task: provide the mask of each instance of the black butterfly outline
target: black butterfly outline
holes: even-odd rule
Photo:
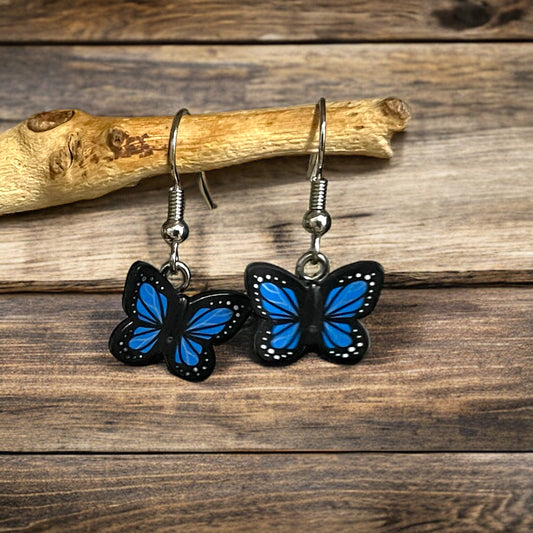
[[[276,265],[259,262],[248,265],[245,274],[245,284],[254,315],[259,319],[253,344],[255,353],[265,365],[282,366],[291,364],[308,352],[314,352],[327,361],[339,364],[356,364],[370,348],[370,338],[366,328],[358,321],[373,311],[378,301],[384,280],[384,268],[376,261],[360,261],[340,267],[319,282],[302,280]],[[332,341],[337,340],[344,346],[335,345]],[[342,296],[346,301],[339,301]]]
[[[203,381],[213,372],[216,359],[212,346],[221,344],[229,340],[239,331],[251,312],[249,301],[245,295],[236,291],[208,291],[193,297],[189,297],[177,291],[158,269],[144,261],[138,261],[131,266],[126,279],[122,302],[123,309],[128,316],[113,331],[109,340],[109,351],[119,360],[129,365],[142,366],[159,362],[164,359],[170,372],[187,381]]]

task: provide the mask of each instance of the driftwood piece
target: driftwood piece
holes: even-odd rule
[[[79,110],[69,109],[39,113],[0,135],[0,214],[31,210],[98,197],[120,188],[134,185],[144,178],[167,172],[167,144],[172,117],[95,117]],[[316,147],[317,122],[314,105],[185,116],[180,127],[177,160],[178,169],[184,173],[219,168],[269,157],[311,153]],[[407,104],[396,98],[386,98],[328,103],[328,128],[326,152],[332,154],[360,155],[384,158],[392,157],[390,142],[393,133],[405,129],[410,116]]]

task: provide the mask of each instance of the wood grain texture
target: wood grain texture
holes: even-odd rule
[[[523,533],[532,531],[533,454],[459,454],[420,455],[388,454],[312,454],[127,456],[37,456],[3,457],[0,466],[0,531],[100,531],[127,532],[139,530],[162,531],[226,531],[231,532],[266,531],[338,531],[347,532],[436,531],[482,533],[510,532]]]
[[[331,0],[320,2],[310,2],[274,0],[259,2],[236,0],[215,3],[204,0],[129,2],[96,0],[52,1],[4,0],[0,29],[0,40],[11,42],[69,41],[86,42],[117,41],[165,41],[169,42],[258,41],[265,42],[290,41],[366,41],[522,39],[531,39],[533,32],[533,17],[530,0],[434,0],[428,3],[421,0],[403,0],[392,2],[384,0]]]
[[[528,288],[386,290],[375,312],[364,320],[373,341],[372,352],[354,367],[338,367],[311,354],[287,368],[265,368],[250,360],[252,326],[245,327],[233,341],[217,349],[217,366],[213,375],[203,384],[187,383],[168,373],[163,364],[135,369],[119,363],[107,351],[107,340],[112,329],[123,317],[119,295],[3,295],[0,299],[0,332],[4,348],[0,353],[0,451],[194,451],[277,450],[403,451],[452,450],[531,450],[533,443],[531,424],[533,382],[531,320],[532,291]]]
[[[409,130],[393,143],[397,154],[390,163],[347,157],[328,157],[324,169],[330,181],[328,207],[333,217],[333,227],[322,243],[334,266],[365,257],[381,261],[395,283],[452,284],[473,278],[476,283],[531,282],[532,246],[532,129],[533,95],[530,89],[532,44],[495,44],[202,47],[0,47],[0,59],[7,75],[0,78],[0,93],[9,96],[0,101],[0,114],[7,125],[48,107],[80,106],[95,114],[171,114],[184,104],[193,112],[292,104],[315,100],[320,93],[333,100],[353,97],[355,79],[361,97],[379,94],[399,94],[413,104],[414,117]],[[25,215],[3,217],[0,224],[3,258],[0,281],[5,289],[31,286],[52,289],[64,286],[119,287],[130,264],[140,258],[160,265],[166,258],[167,248],[158,233],[165,216],[167,179],[163,178],[100,199]],[[198,286],[219,280],[235,287],[246,264],[254,260],[273,261],[291,270],[309,241],[300,224],[308,196],[305,158],[282,158],[208,173],[218,210],[207,212],[193,184],[189,181],[187,216],[192,235],[183,246],[183,258],[189,263]],[[45,79],[45,91],[33,91]]]

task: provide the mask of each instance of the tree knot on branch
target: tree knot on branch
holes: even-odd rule
[[[70,120],[74,116],[75,110],[71,109],[67,109],[63,110],[59,110],[47,111],[36,114],[26,120],[27,128],[34,132],[42,132],[50,130]]]

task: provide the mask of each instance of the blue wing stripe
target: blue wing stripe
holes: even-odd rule
[[[154,332],[158,333],[160,331],[160,327],[151,327],[139,326],[135,328],[134,332],[134,336],[140,335],[143,334],[150,332]]]
[[[285,293],[289,298],[292,304],[294,312],[297,313],[298,311],[298,303],[296,297],[296,296],[293,290],[286,288],[284,289],[283,289]]]
[[[146,306],[142,300],[138,299],[136,303],[137,314],[140,319],[150,324],[158,325],[162,322],[158,321],[154,313],[152,313],[150,309]]]
[[[324,322],[322,335],[324,344],[329,349],[340,347],[348,347],[352,342],[352,338],[350,334],[351,328],[349,324],[343,323],[335,323],[327,321]]]
[[[143,283],[139,290],[139,296],[136,302],[137,313],[140,319],[152,324],[162,324],[167,310],[167,298],[156,290],[153,286],[148,283]]]
[[[165,314],[166,314],[166,298],[156,290],[156,288],[150,285],[151,291],[151,296],[153,307],[156,311],[158,319],[162,322]],[[164,304],[162,303],[164,298]]]
[[[283,318],[296,320],[297,315],[290,312],[289,313],[287,309],[279,307],[279,306],[268,301],[263,299],[262,303],[265,310],[270,314],[272,318]]]
[[[188,328],[187,331],[191,333],[194,332],[194,333],[199,332],[206,330],[215,328],[219,330],[220,331],[227,323],[227,321],[223,321],[221,322],[202,325],[201,327]]]
[[[155,345],[157,341],[157,339],[155,339],[149,344],[145,345],[142,349],[138,349],[138,351],[140,351],[143,353],[148,353]],[[129,346],[130,344],[130,348],[132,348],[131,343],[130,341]]]
[[[288,303],[293,313],[297,313],[298,307],[296,296],[293,290],[287,287],[280,287],[272,283],[264,283],[261,287],[261,294],[268,299],[271,303],[285,308]]]
[[[268,314],[272,319],[289,319],[296,320],[296,317],[286,311],[286,310],[282,309],[275,305],[267,301],[263,300],[262,304],[263,308]]]
[[[180,342],[176,348],[175,355],[175,360],[178,364],[183,363],[189,366],[194,366],[198,364],[199,360],[199,356],[203,350],[202,345],[190,339],[183,337]]]
[[[163,317],[165,317],[167,312],[167,297],[161,293],[157,292],[159,298],[162,310]]]
[[[132,349],[137,350],[143,353],[146,353],[152,349],[156,342],[159,334],[159,330],[150,328],[141,327],[137,327],[134,331],[133,335],[129,341],[128,346]]]
[[[208,309],[206,312],[204,308],[202,308],[193,315],[187,326],[186,333],[194,335],[205,336],[208,338],[222,331],[232,317],[233,315],[233,310],[226,308],[222,308]]]
[[[298,319],[298,306],[295,293],[291,289],[278,287],[273,283],[263,283],[260,288],[260,292],[262,299],[262,304],[265,311],[274,319],[287,318]]]
[[[140,351],[144,353],[148,352],[148,347],[156,342],[153,336],[149,337],[142,337],[132,338],[129,342],[129,348]]]
[[[211,326],[206,326],[202,328],[195,329],[187,331],[186,334],[201,338],[208,339],[218,334],[223,330],[227,323],[225,322],[219,324],[215,324]]]
[[[336,317],[340,315],[352,314],[360,308],[364,301],[364,295],[368,286],[366,282],[362,281],[357,281],[347,285],[333,289],[326,300],[325,311],[326,316]]]
[[[367,283],[361,280],[359,281],[353,282],[346,285],[334,288],[330,293],[326,301],[325,306],[327,310],[332,304],[340,305],[344,305],[351,300],[361,298],[366,291],[367,287]]]
[[[356,311],[360,309],[364,302],[364,298],[361,298],[342,308],[334,313],[328,313],[325,315],[327,319],[331,319],[350,318],[354,316]]]
[[[335,310],[327,312],[327,316],[337,316],[340,314],[344,314],[348,313],[351,317],[351,314],[361,307],[362,303],[364,302],[364,298],[360,298],[357,300],[353,300],[342,306],[335,309]]]
[[[322,332],[322,336],[324,345],[329,349],[334,348],[335,346],[332,340],[328,334],[326,330],[325,324]]]
[[[300,339],[299,323],[289,323],[287,324],[281,324],[273,326],[272,331],[272,338],[270,343],[273,348],[278,349],[295,349]]]
[[[283,333],[288,329],[292,327],[295,323],[293,322],[285,322],[283,323],[274,325],[272,330],[274,335],[278,335]]]
[[[348,333],[352,330],[350,324],[342,322],[337,322],[329,320],[325,323],[332,327],[342,332]]]
[[[325,309],[327,310],[332,302],[336,297],[340,291],[345,287],[341,286],[338,286],[340,287],[335,287],[329,294],[325,304]]]
[[[161,322],[161,315],[160,304],[159,300],[157,296],[157,292],[151,284],[147,283],[143,283],[140,288],[139,295],[141,302],[149,312],[153,316],[156,321]]]
[[[213,310],[207,307],[206,307],[197,311],[193,316],[189,322],[189,326],[192,326],[194,323],[202,318],[208,313]]]

